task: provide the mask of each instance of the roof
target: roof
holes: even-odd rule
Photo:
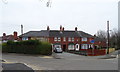
[[[20,36],[27,37],[40,37],[42,36],[45,37],[43,36],[48,37],[49,36],[49,32],[47,31],[30,31],[22,35],[19,36],[22,37]]]
[[[91,35],[82,31],[78,31],[79,36],[82,37],[95,37]]]
[[[93,36],[89,34],[82,31],[78,31],[66,30],[61,32],[58,30],[52,30],[48,31],[46,30],[43,30],[39,31],[30,31],[22,35],[19,36],[28,37],[93,37]]]
[[[14,40],[14,36],[12,35],[8,35],[6,36],[2,36],[2,40]]]
[[[49,36],[52,37],[79,37],[79,35],[74,31],[65,31],[61,32],[58,30],[52,30],[49,32]]]

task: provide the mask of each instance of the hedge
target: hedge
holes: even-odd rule
[[[7,43],[3,43],[2,46],[2,52],[13,53],[18,53],[31,54],[38,54],[47,55],[51,55],[52,53],[52,48],[50,43],[46,42],[41,42],[38,40],[30,40],[26,41],[21,41],[17,42],[9,41]]]

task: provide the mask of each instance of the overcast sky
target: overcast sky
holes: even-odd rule
[[[15,31],[17,31],[19,35],[21,34],[20,25],[23,24],[24,28],[24,33],[33,30],[31,31],[35,31],[46,30],[47,26],[50,26],[50,29],[53,30],[59,30],[60,25],[62,25],[65,29],[66,30],[75,30],[73,29],[77,26],[79,31],[80,30],[86,32],[93,35],[99,30],[106,30],[107,26],[107,20],[111,21],[110,22],[110,29],[117,28],[118,28],[118,1],[120,0],[52,0],[51,7],[46,7],[46,2],[49,0],[7,0],[7,2],[4,2],[4,0],[0,0],[0,5],[3,5],[1,6],[0,7],[0,28],[0,36],[4,33],[8,34],[12,34]]]

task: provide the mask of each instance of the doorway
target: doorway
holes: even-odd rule
[[[63,51],[66,51],[66,45],[64,43],[63,47]]]

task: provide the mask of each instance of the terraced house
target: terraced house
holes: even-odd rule
[[[30,31],[26,33],[24,33],[24,34],[20,36],[21,40],[34,40],[36,39],[42,41],[46,41],[51,43],[52,47],[60,47],[64,50],[62,51],[73,50],[79,51],[81,50],[85,50],[91,48],[96,47],[94,44],[94,39],[95,37],[89,34],[82,31],[78,31],[76,26],[75,29],[76,30],[64,30],[64,27],[60,26],[60,30],[50,30],[49,26],[48,25],[47,30],[35,31]]]

